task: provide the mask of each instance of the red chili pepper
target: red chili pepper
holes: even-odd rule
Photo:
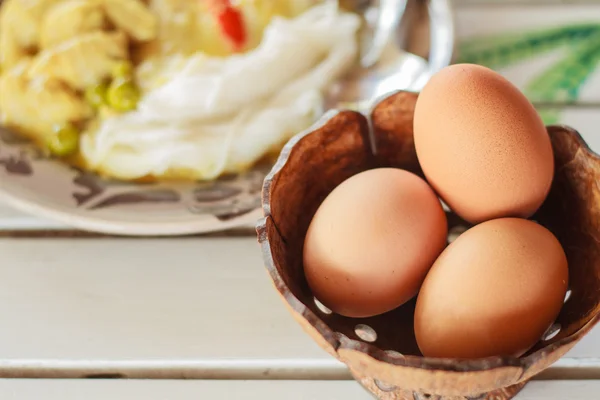
[[[247,37],[246,28],[242,13],[235,7],[231,4],[230,0],[214,0],[212,3],[214,12],[221,28],[222,32],[231,42],[235,50],[238,51],[242,49],[246,43]]]

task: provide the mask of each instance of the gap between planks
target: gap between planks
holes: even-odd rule
[[[292,381],[303,380],[337,381],[354,380],[343,364],[332,358],[330,359],[298,359],[258,360],[239,359],[196,361],[95,361],[91,362],[62,360],[22,360],[0,361],[0,378],[39,379],[141,379],[164,380],[284,380]],[[596,358],[584,359],[564,358],[532,379],[537,381],[574,380],[600,380],[600,359]]]
[[[209,399],[214,400],[273,400],[277,399],[296,400],[368,400],[374,398],[357,383],[346,381],[313,381],[309,382],[287,381],[148,381],[135,380],[123,381],[89,380],[36,380],[17,379],[13,380],[0,380],[0,398],[26,400],[84,400],[129,400],[133,399],[160,400],[170,399],[187,400]],[[600,382],[586,381],[556,381],[552,382],[530,382],[514,400],[583,400],[597,398],[597,394],[600,390]]]

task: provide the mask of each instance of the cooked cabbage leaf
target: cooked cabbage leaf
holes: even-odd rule
[[[0,9],[0,38],[1,42],[0,51],[0,64],[4,69],[9,68],[17,63],[32,50],[36,49],[39,45],[40,29],[41,21],[51,7],[65,0],[4,0]]]
[[[41,48],[46,49],[84,33],[100,30],[104,27],[105,21],[104,12],[97,1],[83,0],[69,0],[57,5],[49,10],[41,22],[40,35],[40,44]]]
[[[101,0],[107,14],[113,23],[115,25],[133,38],[138,41],[147,41],[156,37],[158,26],[158,21],[156,17],[141,0]]]
[[[74,121],[79,121],[91,116],[92,111],[86,103],[63,83],[57,80],[44,78],[28,80],[25,73],[30,66],[30,60],[24,60],[0,77],[0,106],[2,122],[8,126],[14,127],[28,136],[41,139],[46,135],[51,133],[54,125]]]
[[[37,55],[28,72],[30,80],[41,76],[55,78],[67,83],[73,88],[81,90],[101,82],[109,76],[116,63],[128,59],[127,36],[121,32],[112,32],[96,31],[90,33],[82,34],[49,49],[44,50]]]

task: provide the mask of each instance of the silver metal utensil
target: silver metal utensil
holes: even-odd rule
[[[369,68],[374,66],[380,59],[387,47],[392,42],[405,12],[408,0],[381,0],[379,8],[377,22],[377,28],[374,33],[371,43],[363,54],[360,63],[362,68]]]
[[[402,90],[419,91],[429,79],[432,74],[450,63],[453,45],[453,31],[448,0],[429,0],[427,5],[430,16],[430,61],[401,49],[396,40],[399,33],[408,0],[380,0],[375,25],[370,44],[361,53],[360,62],[343,77],[328,88],[325,94],[325,109],[341,108],[367,111],[375,100],[393,91]]]

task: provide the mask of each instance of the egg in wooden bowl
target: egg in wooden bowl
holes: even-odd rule
[[[417,296],[390,310],[356,318],[349,312],[333,310],[315,297],[314,282],[307,280],[305,261],[307,233],[321,207],[334,191],[350,178],[375,169],[400,169],[426,180],[417,155],[413,133],[413,117],[419,94],[400,91],[381,99],[367,115],[347,110],[329,112],[315,126],[293,138],[285,147],[276,165],[265,180],[263,188],[263,217],[257,227],[266,267],[278,292],[292,315],[307,333],[326,351],[347,365],[356,380],[380,399],[486,399],[503,400],[513,398],[532,377],[547,368],[563,356],[596,324],[600,310],[600,210],[597,206],[600,190],[595,183],[600,175],[600,157],[592,152],[575,130],[565,126],[546,126],[552,147],[554,174],[547,196],[535,213],[522,221],[537,226],[563,250],[568,266],[568,286],[557,317],[535,343],[520,354],[484,356],[476,358],[424,356],[415,335],[415,310]],[[446,209],[448,242],[472,227],[471,223]],[[366,243],[353,246],[353,254],[376,252],[376,248]],[[523,283],[515,292],[526,300],[531,287]],[[374,214],[368,203],[355,213]],[[361,238],[361,231],[348,234]],[[453,299],[451,293],[443,293],[446,298]],[[471,339],[465,329],[465,341]],[[473,285],[473,293],[481,294]]]

